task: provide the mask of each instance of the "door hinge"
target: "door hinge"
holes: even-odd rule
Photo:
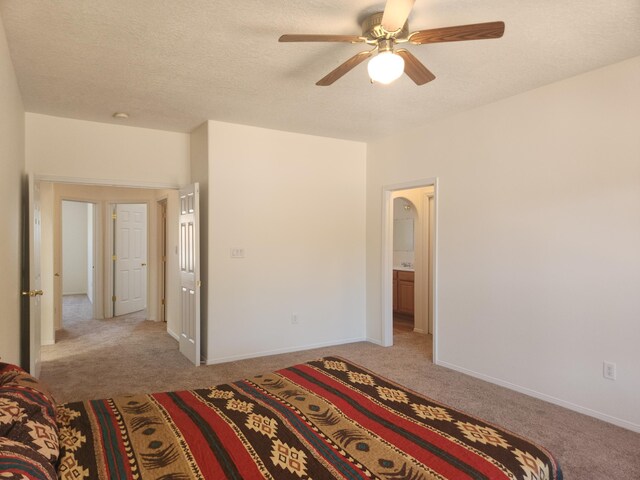
[[[202,284],[200,280],[199,279],[196,283],[197,288],[198,287],[201,287]]]
[[[116,212],[113,212],[112,215],[112,219],[115,220],[117,219],[117,215]]]
[[[112,297],[112,302],[116,302],[117,299],[115,295],[113,296]]]
[[[112,255],[112,260],[115,261],[117,260],[117,256],[116,255]]]
[[[163,255],[162,260],[164,262],[168,261],[167,260],[167,259],[166,255]]]
[[[165,299],[163,299],[165,298],[161,299],[161,305],[165,305]]]

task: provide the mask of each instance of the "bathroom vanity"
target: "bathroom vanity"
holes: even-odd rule
[[[413,316],[414,314],[414,271],[394,269],[393,272],[393,312],[395,313]]]

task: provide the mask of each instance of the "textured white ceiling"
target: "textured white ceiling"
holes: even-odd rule
[[[500,20],[507,24],[503,39],[449,43],[408,47],[438,78],[419,88],[405,76],[390,86],[370,85],[364,63],[329,87],[315,87],[315,82],[366,45],[301,43],[279,44],[277,40],[282,33],[315,33],[360,34],[359,17],[383,9],[385,2],[366,0],[241,0],[0,0],[0,8],[26,111],[104,122],[123,123],[110,117],[115,110],[130,113],[129,125],[186,132],[209,119],[332,137],[366,141],[606,65],[640,54],[640,0],[483,0],[417,0],[410,20],[410,30]]]

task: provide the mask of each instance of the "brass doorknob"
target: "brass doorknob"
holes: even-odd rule
[[[23,291],[21,292],[23,296],[27,296],[32,297],[43,295],[43,291],[41,290],[31,290],[29,291]]]

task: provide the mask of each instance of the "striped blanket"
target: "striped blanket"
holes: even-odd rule
[[[134,478],[172,480],[193,479],[274,479],[279,480],[366,479],[374,478],[394,480],[467,479],[561,479],[562,475],[556,462],[546,450],[502,429],[437,403],[341,358],[328,357],[271,373],[209,388],[70,403],[58,407],[57,415],[60,431],[61,457],[58,474],[63,479],[117,479]]]

